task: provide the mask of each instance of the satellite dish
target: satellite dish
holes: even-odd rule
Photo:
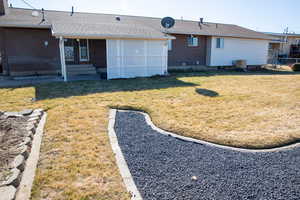
[[[164,28],[168,29],[174,26],[175,22],[175,20],[173,18],[169,17],[165,17],[161,20],[161,24]]]

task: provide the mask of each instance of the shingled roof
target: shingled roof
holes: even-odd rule
[[[32,16],[33,9],[10,8],[9,13],[3,16],[0,16],[0,27],[20,27],[43,28],[51,28],[54,36],[75,37],[98,38],[130,38],[153,39],[168,39],[173,37],[165,33],[165,30],[162,28],[160,23],[161,19],[157,18],[133,16],[106,14],[86,13],[76,12],[71,16],[71,12],[45,10],[45,21],[41,23],[42,15],[40,12],[38,16]],[[200,25],[198,21],[176,20],[175,26],[168,30],[167,33],[174,34],[187,34],[213,36],[248,38],[259,39],[274,39],[271,36],[245,28],[236,25],[228,24],[205,23]]]

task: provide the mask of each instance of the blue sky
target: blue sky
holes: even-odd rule
[[[179,18],[197,20],[203,16],[205,21],[235,24],[239,25],[259,31],[274,32],[283,32],[284,28],[288,27],[291,32],[300,33],[300,11],[299,13],[300,4],[300,0],[25,0],[36,8],[41,8],[53,10],[71,10],[71,5],[75,6],[75,11],[88,12],[110,13],[132,15],[158,17],[170,16],[174,18]],[[22,0],[9,0],[9,3],[12,3],[13,7],[20,7],[29,8]]]

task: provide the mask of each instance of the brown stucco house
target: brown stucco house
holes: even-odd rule
[[[267,35],[235,25],[227,24],[209,23],[198,21],[176,20],[175,26],[167,30],[162,27],[160,18],[143,17],[105,14],[70,12],[13,8],[7,7],[7,0],[0,0],[0,33],[1,73],[8,76],[43,75],[49,74],[61,76],[66,80],[69,75],[105,73],[108,79],[158,75],[166,74],[171,66],[193,66],[197,65],[216,66],[223,66],[232,65],[233,60],[244,59],[250,65],[261,65],[267,63],[268,49],[268,43],[272,38]]]

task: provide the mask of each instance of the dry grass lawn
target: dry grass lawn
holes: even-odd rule
[[[70,200],[111,199],[130,199],[121,180],[107,136],[108,113],[109,107],[132,108],[147,111],[157,126],[184,135],[220,144],[249,148],[266,148],[279,146],[299,141],[300,137],[300,74],[290,73],[253,74],[235,73],[222,73],[218,74],[204,73],[176,74],[170,77],[158,78],[105,81],[87,81],[67,83],[55,83],[16,88],[6,88],[0,89],[0,110],[21,110],[25,108],[43,108],[47,110],[48,116],[38,169],[33,190],[33,199],[58,200],[66,199]],[[37,101],[30,101],[35,97]]]

